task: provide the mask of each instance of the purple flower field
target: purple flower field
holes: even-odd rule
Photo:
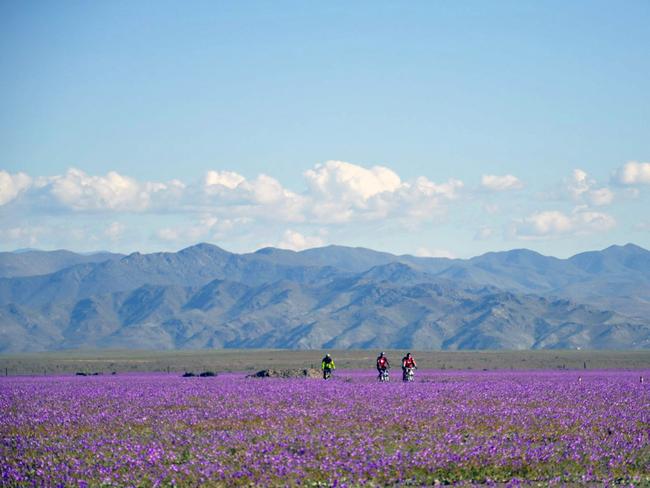
[[[223,374],[213,378],[182,378],[177,375],[152,374],[87,377],[0,377],[1,486],[293,486],[377,486],[492,483],[497,484],[602,484],[650,485],[650,371],[474,372],[419,371],[414,383],[402,384],[394,372],[391,383],[379,384],[372,372],[338,371],[333,381],[246,379],[243,374]]]

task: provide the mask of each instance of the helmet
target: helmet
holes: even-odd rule
[[[383,350],[380,354],[380,356],[385,356],[385,352]]]
[[[326,357],[331,357],[329,353],[328,354],[327,352]]]

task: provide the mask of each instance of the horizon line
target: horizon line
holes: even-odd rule
[[[545,257],[561,260],[567,260],[584,253],[595,252],[602,252],[612,248],[636,247],[650,253],[650,250],[632,242],[628,242],[624,244],[612,244],[601,249],[590,249],[578,252],[565,258],[541,253],[531,249],[523,247],[490,251],[464,258],[460,257],[432,256],[419,256],[407,253],[399,254],[390,251],[380,250],[362,246],[351,246],[339,244],[331,244],[296,250],[271,246],[261,247],[253,251],[241,252],[236,252],[225,249],[217,244],[205,241],[201,241],[174,251],[167,251],[163,250],[147,252],[133,251],[125,253],[107,250],[79,251],[63,248],[54,249],[22,248],[6,251],[0,251],[0,254],[24,254],[32,252],[50,253],[59,252],[69,252],[75,254],[89,256],[100,254],[116,254],[126,256],[137,254],[147,255],[168,253],[175,254],[192,248],[206,245],[217,248],[230,254],[241,255],[247,255],[256,254],[264,250],[274,250],[297,254],[315,250],[324,249],[335,247],[339,248],[363,250],[400,257],[408,257],[418,259],[431,259],[453,261],[465,261],[491,254],[507,253],[515,251],[525,251]]]

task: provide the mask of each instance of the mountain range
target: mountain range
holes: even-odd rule
[[[489,253],[470,259],[424,258],[335,245],[297,252],[267,247],[248,254],[231,253],[211,244],[198,244],[175,253],[129,254],[101,253],[86,255],[65,251],[0,252],[0,352],[40,351],[79,348],[187,349],[192,348],[301,348],[534,349],[547,348],[650,349],[650,252],[633,244],[578,254],[566,260],[547,256],[525,249]]]

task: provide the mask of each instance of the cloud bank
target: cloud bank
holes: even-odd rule
[[[28,205],[30,199],[44,198],[50,202],[49,208],[64,208],[75,212],[152,213],[172,211],[289,222],[313,222],[325,224],[383,219],[396,216],[406,219],[428,220],[445,213],[447,204],[459,198],[464,185],[462,181],[453,179],[442,183],[436,183],[422,176],[410,181],[404,181],[390,168],[379,166],[367,168],[342,161],[329,161],[304,172],[305,190],[299,193],[286,188],[276,179],[263,173],[250,180],[233,171],[208,171],[201,182],[187,183],[176,180],[166,182],[146,181],[142,182],[113,171],[101,176],[89,175],[81,170],[72,168],[62,175],[39,177],[35,180],[22,172],[14,175],[0,171],[0,205],[5,205],[21,197]]]
[[[518,177],[511,174],[482,174],[478,184],[467,185],[458,178],[435,181],[424,175],[405,180],[388,166],[365,166],[331,159],[304,171],[302,189],[289,189],[273,176],[264,173],[249,178],[233,170],[210,169],[197,181],[145,181],[111,171],[103,175],[92,175],[74,167],[54,177],[0,171],[0,238],[18,247],[37,245],[52,235],[59,235],[56,245],[64,246],[72,238],[102,249],[102,243],[133,242],[135,237],[171,246],[179,246],[205,240],[215,242],[236,238],[253,244],[267,244],[294,250],[323,245],[339,236],[369,235],[387,232],[415,236],[446,226],[465,233],[466,240],[478,243],[499,238],[510,240],[552,240],[608,232],[620,223],[615,216],[602,209],[638,199],[650,181],[650,163],[627,162],[613,171],[609,186],[598,182],[585,171],[576,167],[567,178],[557,182],[554,192],[543,194],[531,192]],[[454,242],[431,244],[424,240],[413,243],[409,251],[424,255],[455,256]]]
[[[542,239],[551,237],[555,238],[570,235],[584,235],[597,232],[604,232],[610,230],[616,225],[616,221],[612,216],[599,212],[580,210],[568,215],[559,211],[544,211],[535,213],[515,222],[513,230],[516,237],[526,240]]]

